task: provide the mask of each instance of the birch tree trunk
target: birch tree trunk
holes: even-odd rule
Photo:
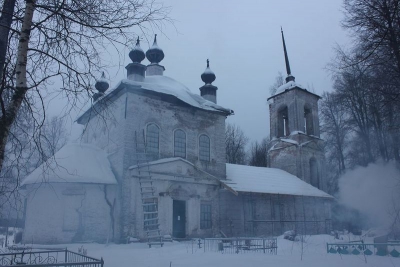
[[[31,30],[33,19],[33,12],[34,14],[36,0],[25,0],[26,5],[25,12],[20,34],[18,49],[17,53],[16,72],[16,86],[15,91],[8,106],[7,106],[5,111],[2,115],[0,125],[0,171],[3,165],[5,154],[5,148],[11,127],[17,115],[19,109],[26,94],[28,89],[27,84],[27,56]]]
[[[3,78],[3,70],[4,68],[6,55],[8,47],[8,38],[11,27],[13,14],[15,6],[16,0],[5,0],[2,8],[0,20],[0,82],[2,82]]]

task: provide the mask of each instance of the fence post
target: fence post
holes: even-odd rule
[[[105,266],[104,265],[104,261],[102,257],[101,258],[101,267]]]
[[[263,237],[263,251],[264,255],[266,251],[265,248],[265,240]]]
[[[327,253],[329,253],[329,244],[327,242]]]
[[[67,248],[65,248],[65,262],[66,264],[68,259],[67,256]]]

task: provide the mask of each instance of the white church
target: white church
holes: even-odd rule
[[[270,108],[272,146],[268,155],[270,168],[226,164],[225,137],[225,121],[228,116],[234,115],[233,111],[217,104],[217,87],[212,84],[216,78],[208,64],[201,78],[204,83],[198,94],[163,73],[165,68],[160,64],[164,57],[164,51],[158,46],[156,36],[152,47],[144,53],[138,42],[129,55],[132,62],[126,66],[127,78],[119,82],[115,88],[110,89],[107,80],[99,79],[96,84],[97,93],[93,96],[93,104],[76,121],[85,127],[80,142],[67,144],[54,155],[55,161],[46,162],[23,180],[22,187],[26,192],[23,239],[24,243],[64,243],[88,241],[101,242],[111,241],[124,243],[133,238],[161,245],[163,237],[183,238],[225,236],[231,237],[280,235],[288,229],[312,234],[329,232],[331,225],[331,203],[333,199],[326,191],[326,182],[323,171],[324,161],[322,142],[319,133],[318,108],[319,97],[298,85],[291,74],[285,47],[285,53],[288,72],[287,82],[268,100]],[[150,62],[146,65],[141,63],[145,58]]]

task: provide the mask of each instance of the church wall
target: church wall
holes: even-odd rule
[[[331,226],[330,204],[331,200],[321,198],[286,195],[247,193],[241,193],[237,196],[226,190],[221,190],[220,212],[221,210],[220,221],[221,230],[228,236],[275,236],[280,235],[289,230],[296,230],[297,233],[316,234],[329,233]]]
[[[107,109],[99,112],[94,111],[93,116],[85,126],[85,129],[82,138],[83,142],[92,144],[104,150],[109,154],[108,158],[110,162],[112,170],[117,180],[121,184],[118,188],[116,206],[117,213],[121,215],[121,211],[128,208],[122,200],[122,196],[125,190],[130,187],[124,185],[125,181],[124,180],[126,169],[124,165],[125,150],[124,137],[125,120],[126,112],[125,107],[126,97],[123,96],[109,101],[103,104],[107,105]],[[120,216],[115,216],[115,232],[120,234],[121,230],[121,220]]]
[[[131,93],[132,94],[128,94],[126,126],[124,134],[126,153],[125,158],[127,167],[135,164],[134,153],[135,144],[134,135],[136,131],[142,135],[143,131],[149,123],[154,123],[158,125],[160,129],[160,158],[174,157],[174,130],[181,129],[185,131],[186,135],[186,159],[205,171],[222,178],[225,178],[225,116],[196,109],[190,106],[182,106],[164,101],[162,99],[155,96],[150,97]],[[199,136],[204,133],[210,137],[210,154],[211,158],[210,162],[203,162],[199,160]]]
[[[219,231],[219,216],[218,193],[219,183],[215,180],[206,180],[198,175],[198,173],[191,173],[187,172],[185,166],[182,166],[181,162],[173,162],[160,166],[151,166],[153,185],[158,196],[158,212],[161,235],[172,235],[173,227],[173,200],[180,200],[186,202],[186,233],[187,237],[213,237]],[[131,191],[130,206],[135,208],[131,212],[135,214],[135,226],[133,226],[135,230],[131,235],[142,239],[146,237],[143,220],[142,205],[139,180],[134,176],[138,171],[134,169],[130,178]],[[200,206],[202,203],[211,205],[212,211],[212,227],[209,229],[201,229],[200,224]],[[181,173],[177,173],[178,168]]]
[[[44,183],[36,188],[32,185],[27,185],[27,203],[25,219],[26,223],[23,235],[23,243],[44,243],[48,244],[55,243],[64,243],[77,242],[82,240],[86,241],[105,242],[107,239],[112,240],[112,233],[110,219],[110,208],[107,204],[104,197],[104,185],[96,184],[70,184],[66,183],[54,184],[48,184]],[[107,185],[107,197],[112,204],[116,196],[116,185]]]
[[[300,166],[300,157],[297,145],[295,145],[284,142],[281,142],[282,148],[278,148],[268,151],[268,157],[269,167],[274,168],[278,168],[286,171],[300,178],[303,177]]]
[[[268,152],[269,167],[282,169],[298,177],[311,185],[311,178],[310,161],[313,157],[316,160],[319,180],[319,189],[323,190],[327,189],[325,173],[325,158],[322,145],[323,140],[315,139],[312,144],[300,146],[280,141],[275,147],[277,149],[273,149]],[[305,135],[301,135],[309,141],[303,140],[301,142],[295,135],[290,138],[297,141],[301,144],[310,141],[311,139]]]

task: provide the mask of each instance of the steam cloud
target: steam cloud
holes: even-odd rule
[[[368,218],[368,224],[372,227],[378,227],[387,228],[391,226],[394,219],[393,215],[394,207],[400,209],[400,171],[396,167],[394,162],[385,163],[381,162],[380,163],[370,164],[366,167],[358,167],[352,170],[347,171],[339,180],[339,193],[338,197],[340,203],[351,208],[358,210]]]

